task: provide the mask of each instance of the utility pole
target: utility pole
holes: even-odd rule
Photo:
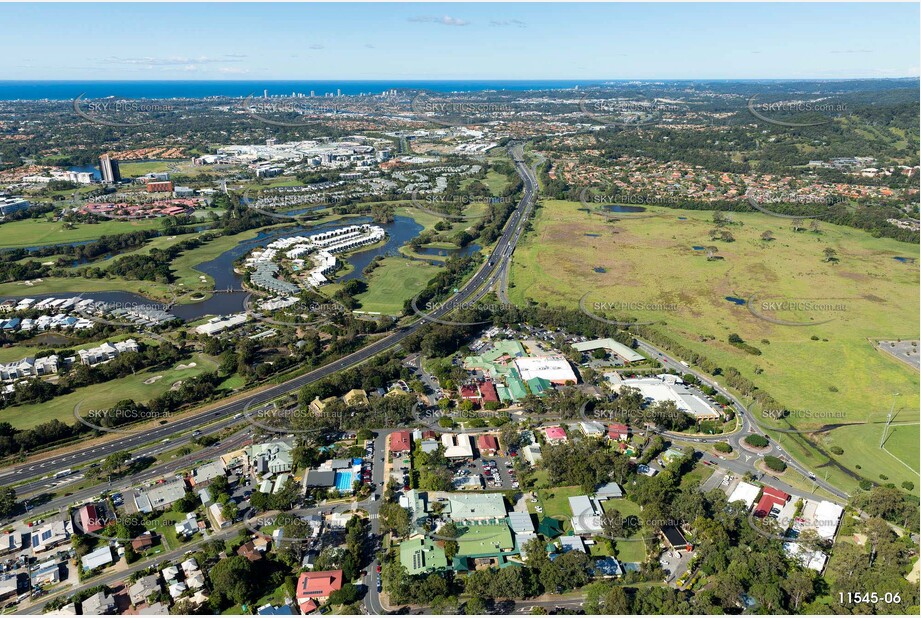
[[[893,393],[893,399],[890,411],[887,416],[887,420],[881,438],[879,448],[882,449],[884,444],[887,433],[891,423],[894,411],[896,400],[900,393]]]

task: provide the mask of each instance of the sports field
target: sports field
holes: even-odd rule
[[[406,300],[413,297],[426,287],[428,281],[438,273],[439,268],[424,262],[394,256],[385,258],[367,279],[368,291],[356,297],[361,303],[360,311],[397,315],[401,313]]]
[[[870,338],[918,338],[918,269],[893,258],[918,255],[916,246],[821,222],[820,233],[792,231],[790,221],[759,214],[731,214],[736,223],[727,227],[735,242],[711,241],[708,232],[714,228],[711,212],[648,208],[655,217],[615,221],[580,210],[579,203],[550,200],[538,212],[533,229],[517,248],[511,274],[510,296],[514,303],[536,300],[578,309],[581,296],[589,291],[582,306],[601,314],[606,306],[620,306],[608,314],[656,323],[655,328],[725,367],[735,367],[789,409],[804,411],[792,420],[798,428],[816,428],[829,423],[886,419],[893,393],[900,392],[896,407],[903,422],[919,421],[918,373],[873,349]],[[762,352],[759,356],[727,343],[732,332]],[[721,260],[708,260],[705,247],[716,246]],[[899,457],[917,461],[917,443]],[[805,310],[784,310],[789,301],[809,305]],[[824,261],[825,248],[834,249],[838,262]],[[771,231],[775,240],[761,240],[765,231]],[[799,326],[777,324],[777,320],[807,324]],[[756,302],[745,304],[754,294]]]
[[[77,223],[71,228],[66,228],[61,222],[50,222],[44,219],[27,219],[5,223],[0,228],[0,248],[29,247],[72,243],[95,240],[104,235],[108,235],[154,229],[159,229],[161,222],[155,219],[149,219],[134,221],[108,220],[93,224]]]
[[[169,390],[178,382],[216,368],[216,362],[210,357],[200,354],[194,354],[190,360],[182,361],[170,369],[147,370],[119,379],[78,389],[71,393],[54,399],[48,402],[4,408],[0,412],[0,422],[9,422],[16,428],[26,429],[56,419],[69,424],[75,423],[74,408],[79,404],[82,416],[90,409],[108,409],[120,401],[128,399],[143,403]]]

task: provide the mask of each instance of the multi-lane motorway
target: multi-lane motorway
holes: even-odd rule
[[[38,477],[49,477],[58,472],[98,460],[114,452],[131,450],[145,444],[155,443],[196,429],[205,424],[235,416],[314,382],[361,363],[378,354],[392,348],[423,326],[428,320],[424,318],[405,326],[351,354],[313,371],[251,394],[235,397],[206,411],[191,414],[177,420],[139,432],[114,434],[111,440],[86,448],[77,448],[66,453],[0,471],[0,484],[12,485]],[[534,172],[524,164],[521,144],[508,148],[523,183],[523,196],[506,225],[504,232],[485,262],[469,281],[444,303],[428,313],[431,318],[438,319],[450,314],[459,303],[482,298],[499,277],[505,264],[510,258],[524,228],[524,224],[533,209],[537,188]],[[18,486],[18,490],[23,494],[46,488],[50,481],[44,480]],[[208,431],[216,430],[229,423],[223,422],[209,427]]]

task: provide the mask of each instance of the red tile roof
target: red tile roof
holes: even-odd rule
[[[398,452],[409,451],[411,446],[410,437],[410,433],[407,431],[395,431],[390,436],[390,448],[391,452]]]
[[[297,602],[302,606],[311,599],[322,601],[327,599],[331,593],[341,589],[343,582],[343,570],[336,570],[332,571],[306,572],[301,574],[298,580],[296,591]]]
[[[629,428],[627,425],[620,423],[611,423],[608,428],[608,435],[610,439],[621,439],[629,435]]]
[[[105,526],[105,522],[100,516],[95,505],[91,504],[84,506],[79,509],[79,515],[81,523],[81,527],[84,532],[95,532],[104,528]]]
[[[767,486],[763,488],[762,496],[755,508],[753,513],[755,517],[762,518],[768,516],[774,507],[781,508],[790,499],[790,495],[780,490]]]
[[[461,386],[460,392],[462,399],[479,400],[481,397],[480,393],[475,384],[467,384]]]
[[[489,402],[498,402],[499,399],[495,385],[489,381],[485,381],[480,386],[480,392],[484,401]]]
[[[477,439],[477,446],[479,450],[484,451],[498,451],[498,442],[495,436],[489,435],[480,435]]]

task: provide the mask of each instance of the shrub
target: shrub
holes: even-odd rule
[[[830,449],[831,452],[836,455],[843,455],[844,451],[840,446],[832,446]]]
[[[760,435],[756,434],[752,434],[745,438],[745,442],[749,445],[756,448],[764,448],[768,446],[769,442],[767,437]]]
[[[724,453],[728,453],[732,452],[732,447],[728,443],[724,442],[718,442],[714,444],[714,449],[719,452]]]
[[[764,456],[764,462],[767,468],[773,471],[779,472],[783,472],[787,467],[785,463],[776,457],[772,456]]]

